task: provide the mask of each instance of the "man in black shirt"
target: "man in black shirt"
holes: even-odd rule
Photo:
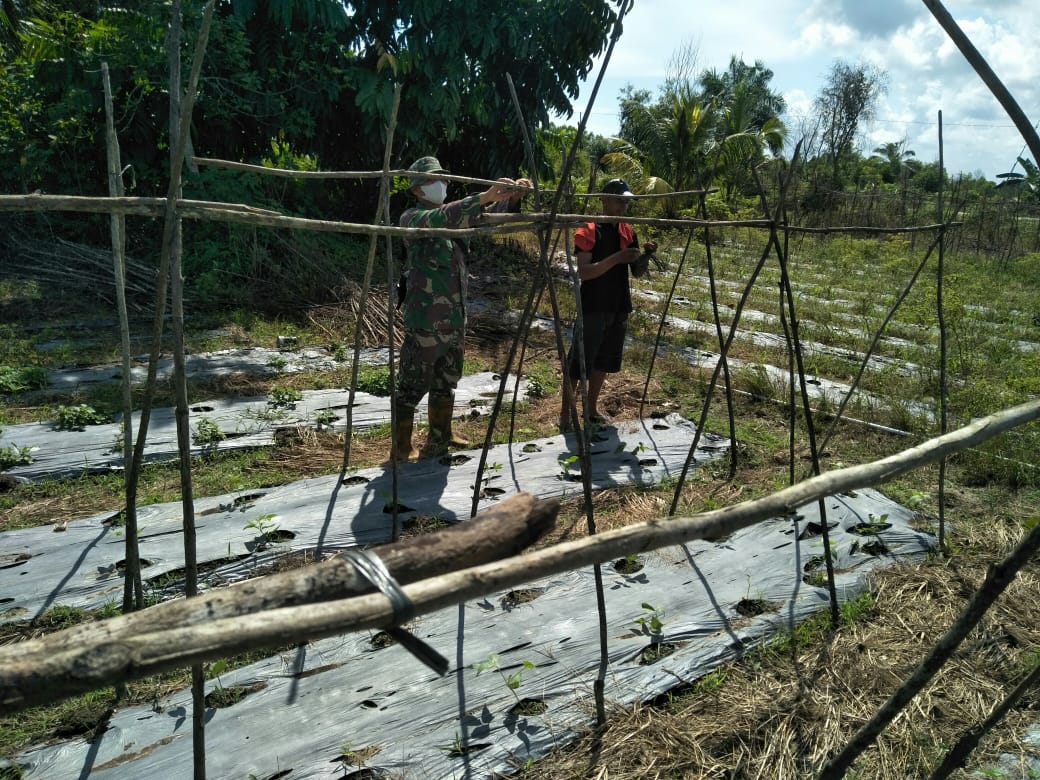
[[[632,226],[624,222],[589,223],[577,227],[574,239],[582,310],[584,359],[588,384],[589,420],[602,425],[607,420],[598,409],[598,400],[607,374],[620,371],[628,316],[632,309],[629,285],[629,267],[635,277],[642,276],[648,268],[649,258],[658,248],[655,242],[646,242],[641,253]],[[575,337],[564,368],[563,401],[560,419],[560,431],[571,431],[575,427],[570,417],[578,381],[581,377],[581,366]],[[624,179],[612,179],[603,186],[602,205],[604,215],[608,217],[625,217],[632,193]]]

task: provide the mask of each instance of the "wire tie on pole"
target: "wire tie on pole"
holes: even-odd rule
[[[386,629],[387,633],[419,660],[440,676],[444,676],[448,672],[449,663],[447,659],[428,644],[397,624],[406,622],[414,616],[414,606],[387,568],[385,564],[374,551],[357,548],[343,550],[341,554],[353,564],[358,573],[389,599],[395,624]]]

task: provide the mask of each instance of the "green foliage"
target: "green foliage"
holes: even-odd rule
[[[559,391],[559,383],[554,366],[546,361],[540,361],[527,364],[525,368],[526,377],[528,381],[528,395],[536,399],[554,397]]]
[[[268,405],[274,408],[286,408],[290,409],[295,408],[295,404],[303,398],[302,392],[293,388],[280,386],[276,386],[271,389],[269,396]]]
[[[280,526],[276,519],[276,515],[270,513],[259,515],[246,523],[243,530],[255,530],[260,538],[260,544],[257,548],[262,548],[271,543],[274,534],[279,530]]]
[[[388,397],[390,393],[390,372],[388,367],[382,366],[359,365],[357,381],[355,389],[379,397]]]
[[[664,626],[663,621],[664,612],[648,603],[645,602],[641,604],[643,610],[647,613],[635,619],[635,623],[643,634],[649,636],[656,641],[659,641],[662,635]]]
[[[44,367],[36,366],[14,367],[0,364],[0,393],[14,393],[45,388],[49,383],[48,371]]]
[[[436,151],[452,169],[497,176],[516,173],[524,159],[505,73],[511,73],[524,117],[533,125],[547,124],[551,113],[569,115],[580,81],[591,71],[592,58],[603,51],[616,16],[615,4],[601,0],[555,0],[517,5],[477,5],[469,0],[445,13],[424,0],[392,4],[365,0],[347,5],[324,2],[220,3],[213,18],[198,104],[193,119],[193,136],[199,156],[268,162],[280,166],[354,170],[379,168],[396,84],[403,86],[400,116],[425,119],[398,123],[397,148]],[[138,194],[160,194],[168,154],[165,34],[169,26],[169,4],[156,0],[132,4],[87,5],[81,13],[54,2],[28,5],[22,23],[36,32],[35,45],[6,50],[0,70],[0,185],[8,192],[46,191],[93,195],[106,181],[99,72],[101,61],[109,62],[123,158],[132,161]],[[375,185],[327,184],[314,188],[287,180],[282,182],[292,210],[306,201],[318,202],[329,215],[343,208],[370,219]],[[187,0],[183,5],[185,50],[198,31],[203,0]]]
[[[56,412],[57,416],[58,428],[64,430],[84,430],[86,426],[108,423],[108,416],[100,413],[91,406],[83,404],[69,406],[59,405]]]
[[[195,445],[205,448],[215,448],[217,444],[225,438],[225,435],[219,426],[207,417],[204,416],[199,418],[192,435],[192,440]]]
[[[479,676],[481,672],[493,670],[497,672],[516,700],[520,701],[517,692],[522,683],[524,670],[531,670],[536,668],[535,664],[527,660],[521,661],[521,669],[507,675],[500,665],[500,657],[496,654],[491,654],[484,661],[476,662],[471,666]]]
[[[14,444],[0,447],[0,471],[6,470],[15,466],[32,464],[32,447],[21,447]]]

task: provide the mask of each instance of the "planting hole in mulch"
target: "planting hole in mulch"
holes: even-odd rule
[[[644,565],[638,557],[633,556],[620,559],[614,562],[613,567],[618,573],[625,574],[633,574],[638,572],[644,568]]]
[[[345,775],[345,780],[378,780],[381,778],[388,778],[392,776],[388,771],[377,767],[365,767],[349,773]]]
[[[293,539],[297,536],[294,532],[283,529],[276,529],[265,534],[266,541],[269,543],[278,543],[288,541]]]
[[[267,682],[258,681],[248,686],[240,686],[218,687],[205,696],[204,702],[207,707],[216,708],[224,708],[232,706],[246,697],[267,687]]]
[[[396,505],[396,509],[399,515],[400,514],[416,511],[414,509],[399,502]],[[382,511],[386,514],[392,514],[395,506],[392,502],[386,502]]]
[[[0,555],[0,569],[5,569],[14,568],[25,564],[33,556],[29,553],[23,551],[22,553],[12,554]],[[4,600],[0,599],[1,604]]]
[[[811,556],[803,566],[803,571],[807,573],[815,570],[825,563],[825,558],[822,556]]]
[[[358,475],[352,475],[354,476],[347,477],[342,480],[342,484],[347,485],[361,485],[369,483],[370,479],[366,477]]]
[[[106,526],[125,526],[126,514],[125,508],[105,519],[102,524]]]
[[[496,498],[506,493],[506,489],[491,487],[486,487],[481,492],[481,498]]]
[[[236,507],[241,507],[246,504],[250,505],[257,500],[264,497],[265,494],[261,493],[255,493],[241,496],[234,499],[233,504]]]
[[[451,526],[451,522],[437,515],[418,515],[404,519],[402,526],[402,535],[407,536],[413,536],[428,533]]]
[[[650,665],[672,654],[679,648],[677,644],[669,642],[656,642],[650,644],[641,651],[640,658],[640,665]]]
[[[542,451],[541,447],[537,445],[532,443],[528,443],[523,446],[522,451],[525,453],[536,453]]]
[[[463,465],[473,458],[472,457],[459,453],[443,457],[439,461],[441,465],[454,466],[458,466]]]
[[[491,743],[472,743],[463,745],[458,739],[448,750],[447,755],[451,758],[459,758],[478,751],[491,747]]]
[[[748,599],[744,598],[734,607],[738,614],[747,617],[753,617],[764,613],[776,611],[783,605],[779,602],[768,601],[763,599]]]
[[[115,564],[117,572],[121,573],[125,573],[126,569],[126,563],[125,559],[121,559]],[[142,570],[150,566],[154,565],[152,561],[144,558],[140,558],[139,563]]]
[[[208,406],[201,406],[191,407],[190,411],[198,413],[210,412],[214,412],[214,407]]]
[[[872,535],[877,534],[892,527],[892,523],[882,522],[861,522],[847,528],[847,532],[859,535]]]
[[[881,540],[874,540],[863,545],[861,549],[866,553],[872,556],[880,557],[889,553],[889,549]]]
[[[548,707],[543,700],[536,698],[523,698],[511,707],[508,711],[509,715],[524,716],[533,716],[542,714],[547,711]]]
[[[504,610],[508,611],[520,605],[534,600],[543,595],[545,588],[528,588],[522,589],[512,590],[505,594],[499,602]]]
[[[365,768],[363,765],[370,760],[382,750],[382,747],[378,745],[373,745],[365,748],[357,749],[348,749],[343,751],[330,761],[333,763],[347,763],[362,766],[362,768],[347,775],[347,777],[364,777],[364,775],[359,775],[358,772],[363,771],[372,771],[382,773],[384,770],[374,767]],[[383,777],[383,774],[369,775],[372,777]]]
[[[799,535],[797,539],[803,540],[823,535],[823,525],[814,521],[810,521]],[[836,522],[828,522],[827,527],[828,531],[839,524]]]
[[[655,466],[659,463],[656,458],[647,458],[641,459],[638,462],[641,467],[649,467]]]

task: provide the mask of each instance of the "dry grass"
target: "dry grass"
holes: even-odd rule
[[[790,642],[754,650],[746,658],[684,691],[658,701],[614,710],[602,732],[591,731],[578,742],[555,753],[518,777],[563,779],[597,777],[619,780],[655,778],[803,778],[815,776],[828,757],[841,750],[850,735],[883,704],[957,615],[985,574],[986,567],[1007,552],[1019,535],[1007,528],[986,552],[945,562],[930,562],[881,570],[873,580],[875,604],[868,617],[831,633],[822,630],[808,642]],[[885,779],[925,777],[964,731],[980,723],[1035,662],[1034,654],[1040,635],[1040,609],[1035,598],[1039,572],[1035,566],[1016,581],[937,678],[886,731],[879,743],[860,758],[848,777]],[[1040,717],[1040,699],[1033,695],[986,739],[973,761],[994,760],[1001,752],[1020,753],[1019,735]]]

